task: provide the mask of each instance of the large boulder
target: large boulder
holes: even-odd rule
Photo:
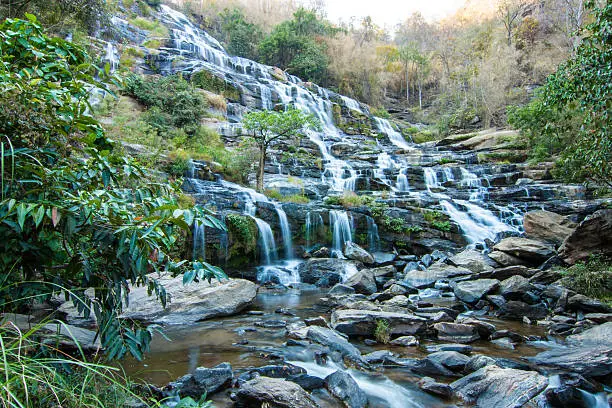
[[[522,266],[529,265],[527,261],[511,255],[501,251],[494,250],[487,255],[500,265],[506,267],[511,267]]]
[[[404,276],[404,282],[415,288],[422,288],[433,287],[436,281],[441,280],[448,280],[453,278],[472,274],[473,272],[467,268],[457,267],[440,262],[436,262],[425,271],[416,270],[410,271]]]
[[[357,272],[358,262],[332,258],[311,258],[299,265],[298,272],[303,283],[313,284],[322,287],[331,287],[338,283],[342,282]]]
[[[343,284],[354,289],[355,293],[370,295],[377,291],[377,287],[375,279],[375,275],[370,270],[365,269],[356,273],[347,279]]]
[[[472,249],[467,249],[462,252],[453,256],[447,261],[453,265],[458,267],[462,267],[476,273],[488,271],[492,270],[496,263],[486,255],[484,255],[479,251]]]
[[[480,336],[477,327],[468,324],[452,323],[441,322],[433,325],[434,330],[436,330],[439,340],[445,341],[449,341],[457,343],[469,343],[480,339]]]
[[[505,319],[522,321],[525,316],[531,320],[540,320],[546,317],[548,313],[548,310],[545,305],[541,303],[532,305],[526,303],[521,301],[509,301],[501,305],[497,315]]]
[[[426,329],[427,319],[412,314],[380,311],[361,310],[349,309],[340,309],[333,312],[331,318],[331,325],[336,330],[350,336],[373,336],[379,320],[385,320],[389,325],[389,334],[394,335],[413,335]]]
[[[584,219],[578,226],[565,240],[559,250],[560,257],[568,264],[574,264],[579,261],[587,259],[593,253],[601,253],[608,256],[612,256],[612,209],[605,209],[597,211]]]
[[[243,279],[232,279],[220,281],[214,280],[210,282],[203,281],[184,285],[182,277],[179,276],[175,278],[163,277],[158,280],[165,288],[170,299],[165,309],[154,296],[149,296],[145,287],[132,288],[129,297],[129,306],[125,308],[122,317],[143,321],[170,324],[186,324],[217,317],[233,315],[241,311],[252,303],[256,295],[257,288],[254,283]]]
[[[318,326],[310,326],[307,331],[306,338],[312,341],[327,347],[331,350],[339,353],[344,358],[359,365],[366,365],[366,364],[359,350],[346,339],[334,330]]]
[[[426,358],[432,361],[442,365],[447,368],[454,372],[463,371],[466,365],[470,361],[470,357],[455,351],[439,351],[428,355]]]
[[[526,213],[523,220],[524,229],[527,237],[547,241],[559,245],[563,242],[563,240],[573,232],[577,225],[569,219],[569,218],[553,212],[542,210],[537,210]]]
[[[468,404],[483,408],[507,408],[522,407],[530,400],[544,390],[548,384],[548,379],[534,371],[526,371],[515,369],[505,369],[492,365],[488,365],[450,384],[454,392]]]
[[[325,377],[325,383],[330,393],[343,402],[346,407],[351,408],[361,408],[366,407],[368,402],[366,394],[361,389],[353,378],[346,372],[339,370]]]
[[[169,384],[167,388],[173,391],[177,391],[181,397],[191,397],[197,400],[203,395],[210,395],[223,389],[229,386],[233,378],[232,366],[228,363],[222,363],[212,368],[198,367],[194,372],[186,375]]]
[[[311,408],[320,407],[316,403],[305,390],[295,383],[282,379],[263,377],[257,377],[243,384],[236,394],[237,402],[247,407],[253,407],[266,406],[282,408]]]
[[[507,299],[512,300],[520,300],[524,298],[526,293],[534,290],[534,287],[528,279],[520,275],[516,275],[509,278],[501,282],[500,287],[500,294]]]
[[[457,282],[452,284],[453,290],[456,297],[462,301],[468,303],[475,303],[481,299],[487,294],[495,290],[499,285],[499,281],[495,279],[481,279],[477,280]]]
[[[537,240],[520,237],[508,237],[496,244],[493,249],[517,258],[532,265],[539,265],[555,254],[554,248],[550,244]]]
[[[374,264],[374,257],[367,251],[362,248],[358,245],[350,241],[345,244],[343,251],[345,257],[349,259],[361,262],[365,264]]]

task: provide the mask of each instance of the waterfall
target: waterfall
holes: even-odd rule
[[[481,180],[476,174],[471,172],[464,167],[460,167],[461,175],[461,179],[459,184],[463,187],[465,187],[476,190],[470,194],[470,201],[476,201],[485,199],[487,194],[487,188],[483,186]]]
[[[117,49],[115,45],[110,41],[106,43],[105,55],[103,59],[105,61],[109,64],[111,73],[115,71],[119,66],[119,54]]]
[[[193,260],[199,260],[206,261],[206,246],[205,225],[200,223],[199,221],[195,221],[193,227]]]
[[[399,171],[396,182],[396,189],[400,192],[409,192],[410,188],[408,180],[406,173],[407,172],[407,168],[405,168]]]
[[[280,204],[275,203],[275,208],[279,218],[279,223],[281,230],[282,238],[284,249],[285,255],[285,259],[293,259],[293,248],[291,232],[290,226],[285,212]]]
[[[272,93],[269,87],[263,84],[260,85],[260,90],[262,105],[262,109],[267,110],[271,110],[273,107],[272,97]]]
[[[347,211],[330,210],[329,214],[330,220],[330,227],[332,230],[332,256],[339,258],[344,258],[343,253],[343,247],[346,242],[352,242],[352,230]]]
[[[367,228],[368,248],[371,253],[376,252],[380,249],[379,246],[380,239],[378,231],[378,227],[375,221],[371,216],[367,216]]]
[[[516,229],[500,221],[492,212],[473,203],[461,200],[455,200],[456,203],[466,208],[466,212],[461,211],[453,204],[449,201],[446,200],[439,202],[447,214],[459,225],[468,241],[471,244],[482,242],[486,239],[494,240],[497,234],[501,232],[514,230]]]
[[[263,220],[255,217],[253,217],[257,225],[259,234],[258,235],[258,243],[260,250],[260,256],[266,265],[269,265],[271,262],[276,260],[276,251],[277,251],[273,233],[271,228],[269,224]]]
[[[387,135],[392,144],[402,149],[408,150],[412,149],[412,148],[402,135],[401,133],[394,129],[390,122],[386,119],[375,117],[374,116],[374,120],[380,132]]]
[[[323,219],[319,213],[307,212],[305,229],[306,227],[306,246],[307,250],[311,249],[313,245],[313,239],[317,238],[318,233],[320,229],[323,225]]]
[[[424,173],[424,177],[427,190],[427,191],[431,193],[431,189],[432,187],[437,188],[441,187],[441,184],[439,183],[436,171],[432,168],[428,167],[424,168],[423,169]]]
[[[351,98],[347,97],[343,95],[339,95],[343,101],[343,102],[349,109],[357,111],[361,113],[363,113],[362,109],[357,101]]]

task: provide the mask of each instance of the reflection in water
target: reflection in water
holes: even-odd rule
[[[189,352],[189,368],[188,372],[190,373],[195,371],[195,370],[199,365],[200,347],[198,346],[194,346],[196,347],[190,347]]]

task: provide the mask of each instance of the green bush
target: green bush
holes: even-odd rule
[[[379,343],[386,344],[390,341],[391,333],[391,328],[390,323],[384,319],[380,319],[376,321],[374,333],[374,337]]]
[[[612,303],[612,261],[600,255],[593,255],[585,262],[579,263],[569,268],[563,272],[564,276],[562,282],[566,287],[584,295]]]
[[[375,116],[386,119],[389,119],[391,116],[387,110],[383,107],[376,109],[372,109],[371,112],[372,115]]]
[[[231,100],[238,101],[240,100],[240,91],[231,84],[223,79],[208,71],[204,70],[200,70],[192,74],[190,80],[193,85],[199,88],[212,92],[216,94],[220,94]]]

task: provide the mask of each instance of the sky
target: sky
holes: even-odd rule
[[[376,24],[390,28],[409,17],[413,12],[418,11],[429,21],[440,19],[452,14],[458,9],[465,4],[465,0],[325,0],[327,16],[331,21],[347,21],[352,16],[360,17],[371,16]]]

